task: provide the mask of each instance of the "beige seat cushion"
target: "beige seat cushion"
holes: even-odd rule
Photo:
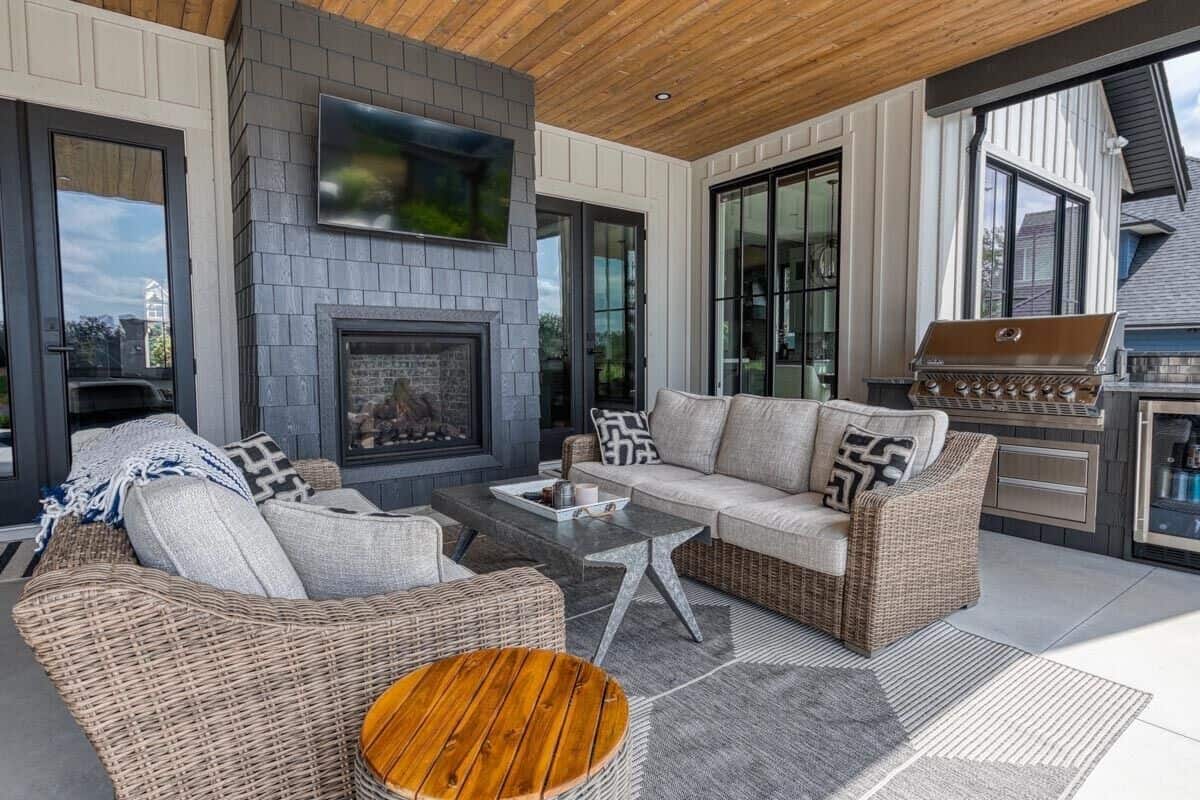
[[[733,507],[720,511],[721,538],[728,543],[808,569],[836,576],[845,575],[850,515],[823,506],[821,493],[807,492],[772,501]]]
[[[720,445],[730,399],[726,397],[718,397],[692,394],[668,389],[659,389],[650,418],[650,430],[661,459],[665,463],[710,474],[714,471],[717,452]]]
[[[573,464],[568,479],[575,483],[595,483],[602,491],[623,496],[631,496],[632,489],[639,484],[650,482],[671,482],[703,477],[703,473],[677,466],[662,464],[607,465],[600,462],[580,462]]]
[[[336,489],[318,491],[303,502],[328,508],[337,508],[364,513],[377,512],[381,510],[357,490],[350,488],[343,487]]]
[[[734,397],[731,402],[716,462],[716,472],[764,484],[792,493],[808,491],[812,455],[821,403],[813,400],[772,398],[741,394]]]
[[[721,537],[718,515],[723,508],[787,497],[787,493],[765,485],[723,475],[710,475],[692,480],[669,482],[647,482],[634,487],[632,498],[634,503],[707,525],[713,537]]]
[[[441,558],[441,564],[442,582],[447,582],[466,579],[476,576],[473,571],[443,555]]]
[[[944,411],[930,409],[912,410],[899,410],[887,409],[841,400],[834,400],[823,403],[819,412],[816,438],[810,473],[809,486],[813,491],[823,491],[829,480],[833,464],[842,441],[847,424],[853,424],[872,433],[911,436],[917,441],[907,478],[915,477],[937,458],[944,444],[948,425],[948,418]]]

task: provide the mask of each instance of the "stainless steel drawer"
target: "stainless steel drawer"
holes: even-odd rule
[[[1089,475],[1089,454],[1085,451],[1001,443],[998,449],[998,476],[1030,481],[1077,487],[1087,487]]]
[[[996,508],[1003,510],[1082,523],[1088,521],[1088,493],[1086,488],[1061,485],[1055,485],[1003,476],[998,477]]]

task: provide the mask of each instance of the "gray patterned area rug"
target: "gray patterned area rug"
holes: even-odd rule
[[[650,590],[630,608],[603,666],[621,681],[631,702],[631,744],[637,797],[641,800],[968,800],[1054,800],[1068,798],[1150,699],[1150,695],[939,623],[868,659],[855,655],[827,635],[697,583],[684,582],[705,641],[694,643],[669,608]],[[589,657],[607,619],[606,597],[615,587],[615,575],[591,574],[585,583],[565,583],[568,608],[568,650]],[[479,572],[511,564],[493,544],[468,555],[468,565]]]
[[[631,700],[631,732],[638,796],[644,800],[695,800],[702,798],[805,800],[815,799],[936,800],[952,798],[995,800],[1048,800],[1068,797],[1151,698],[1147,694],[939,623],[869,659],[853,654],[829,636],[694,582],[686,587],[706,640],[694,644],[666,605],[647,593],[629,611],[604,666],[623,683]],[[586,655],[601,633],[606,615],[603,609],[568,621],[569,650]]]

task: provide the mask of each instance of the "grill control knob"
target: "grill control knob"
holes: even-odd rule
[[[1021,394],[1027,397],[1031,398],[1035,396],[1037,392],[1036,387],[1032,384],[1025,384],[1021,389]]]
[[[1055,391],[1054,386],[1050,384],[1044,384],[1042,387],[1042,392],[1046,395],[1052,396]]]
[[[986,389],[988,394],[994,397],[998,397],[1001,393],[1001,385],[997,382],[993,381],[988,383]]]
[[[935,395],[940,394],[940,384],[935,380],[930,379],[925,382],[924,387],[929,393]]]
[[[1063,385],[1058,390],[1058,395],[1065,400],[1070,400],[1074,398],[1075,394],[1075,389],[1070,385]]]
[[[1006,393],[1010,396],[1016,396],[1018,392],[1018,389],[1015,383],[1009,382],[1004,387]]]
[[[955,383],[955,389],[957,393],[961,395],[965,395],[969,393],[969,387],[965,381],[960,380]]]

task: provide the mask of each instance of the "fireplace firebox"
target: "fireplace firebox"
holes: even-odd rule
[[[384,321],[342,322],[336,326],[338,345],[338,392],[342,463],[347,464],[419,460],[484,452],[489,439],[489,396],[487,326],[469,323]]]

